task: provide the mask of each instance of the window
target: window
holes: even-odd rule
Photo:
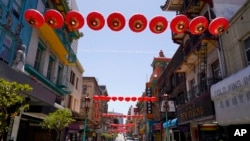
[[[38,71],[39,71],[39,68],[41,60],[42,52],[41,48],[37,48],[37,51],[35,59],[34,68],[35,69]]]
[[[3,41],[3,46],[0,46],[0,59],[4,61],[6,63],[10,62],[9,61],[10,56],[10,52],[12,44],[12,40],[10,36],[6,35],[5,34]]]
[[[171,86],[174,87],[176,86],[175,75],[172,75],[170,79],[171,79]]]
[[[55,61],[54,57],[50,56],[49,58],[49,62],[47,72],[47,79],[51,80],[53,74],[53,70],[54,62]]]
[[[75,88],[78,89],[78,79],[77,77],[76,82]]]
[[[14,0],[12,7],[12,12],[14,16],[18,19],[19,19],[20,15],[19,15],[21,12],[22,2],[23,4],[22,0]]]
[[[195,79],[191,79],[193,80],[190,80],[190,87],[192,90],[195,86]]]
[[[39,71],[41,62],[42,55],[45,48],[45,46],[41,41],[40,43],[39,41],[38,46],[35,58],[34,67],[35,70]]]
[[[215,61],[211,66],[213,75],[213,78],[221,78],[221,72],[220,67],[219,60]]]
[[[74,85],[75,77],[75,73],[72,71],[71,70],[70,77],[70,82],[73,86]]]
[[[250,65],[250,37],[248,37],[244,42],[245,50],[245,54],[247,65]]]
[[[82,94],[86,94],[87,92],[87,85],[83,85],[82,88]]]
[[[63,65],[59,64],[58,66],[57,77],[57,84],[60,85],[62,84],[63,80]]]
[[[195,79],[193,79],[189,81],[190,89],[189,87],[188,96],[189,100],[191,100],[195,97],[197,93],[196,92]]]

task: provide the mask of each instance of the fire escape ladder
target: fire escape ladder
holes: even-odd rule
[[[207,77],[207,44],[201,44],[199,48],[198,49],[198,74],[199,82],[198,86],[199,88],[199,92],[198,92],[199,94],[206,91],[207,89],[206,79]]]

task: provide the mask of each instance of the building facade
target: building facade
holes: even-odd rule
[[[85,139],[91,139],[91,138],[95,140],[100,139],[102,130],[101,132],[96,129],[100,129],[103,124],[102,121],[104,122],[102,119],[102,110],[107,110],[105,109],[109,107],[106,106],[106,108],[102,109],[101,105],[105,105],[105,101],[99,100],[94,100],[93,97],[95,95],[103,95],[108,94],[106,89],[105,87],[105,92],[103,88],[104,87],[100,87],[95,77],[86,76],[82,77],[82,101],[81,106],[80,113],[85,119],[84,115],[85,111],[84,109],[85,101],[85,97],[88,96],[91,100],[89,106],[89,110],[87,114],[87,132],[87,138]],[[95,131],[97,130],[98,132],[96,133]]]
[[[160,7],[165,11],[176,11],[178,15],[184,15],[188,17],[189,21],[199,16],[204,16],[210,22],[217,17],[221,16],[230,19],[230,28],[220,36],[213,35],[206,30],[197,35],[193,34],[188,30],[182,33],[172,33],[172,38],[174,42],[180,45],[172,60],[175,64],[166,69],[165,80],[167,80],[167,86],[163,82],[161,87],[163,92],[168,94],[170,99],[172,99],[176,105],[176,119],[174,125],[172,121],[166,123],[165,128],[169,130],[168,138],[170,141],[175,140],[179,140],[183,141],[188,140],[196,141],[201,140],[217,140],[215,139],[227,140],[232,137],[232,130],[239,126],[239,122],[244,123],[244,127],[248,127],[248,121],[241,119],[246,112],[240,111],[248,107],[245,105],[239,106],[240,110],[235,108],[236,105],[247,99],[247,90],[243,88],[248,86],[247,59],[248,28],[243,26],[244,20],[248,18],[246,14],[248,9],[246,0],[236,2],[232,1],[223,2],[219,0],[204,0],[196,1],[168,0]],[[229,93],[233,90],[242,86],[244,93]],[[226,13],[226,5],[233,7]],[[238,98],[232,94],[241,94]],[[237,75],[237,79],[231,76],[232,74]],[[238,113],[231,113],[232,110]],[[242,23],[241,27],[238,23]],[[228,94],[228,98],[224,96]],[[168,115],[172,116],[168,111]],[[185,82],[184,85],[180,82]],[[246,120],[247,115],[244,116]],[[226,132],[228,137],[226,138]]]
[[[250,95],[249,82],[250,70],[249,63],[250,65],[249,48],[250,35],[249,33],[250,29],[247,23],[249,18],[250,5],[248,1],[241,1],[234,6],[239,8],[232,14],[227,16],[230,20],[230,26],[228,30],[220,36],[221,42],[221,50],[220,55],[222,56],[221,60],[225,62],[220,67],[225,69],[222,70],[223,78],[224,79],[215,84],[211,88],[211,96],[214,103],[215,110],[216,116],[216,120],[221,128],[220,132],[220,136],[228,140],[228,141],[237,140],[234,136],[235,130],[240,128],[248,130],[250,127],[249,114],[248,110],[250,102]]]
[[[65,0],[57,1],[51,1],[35,0],[31,1],[15,0],[1,0],[0,3],[1,10],[0,11],[0,43],[1,77],[9,81],[15,81],[22,84],[29,84],[33,89],[32,94],[25,96],[30,106],[29,110],[22,113],[14,118],[11,127],[12,130],[9,132],[6,140],[27,140],[49,140],[51,137],[48,131],[40,127],[39,124],[48,114],[59,108],[70,108],[74,114],[80,111],[80,106],[79,93],[81,94],[80,86],[83,69],[76,57],[75,51],[71,48],[73,41],[78,39],[82,36],[78,30],[72,31],[68,31],[66,25],[59,29],[55,30],[46,23],[41,28],[34,28],[25,20],[24,13],[29,9],[36,9],[43,15],[47,9],[53,9],[57,10],[64,16],[70,10]],[[77,72],[73,80],[70,74],[72,70]],[[22,54],[22,62],[16,62],[21,52]]]
[[[163,51],[161,49],[158,56],[154,58],[151,64],[151,66],[153,69],[150,79],[146,84],[145,89],[145,96],[152,97],[152,96],[157,98],[158,99],[157,102],[155,102],[149,101],[145,103],[146,105],[146,140],[161,140],[162,125],[161,116],[160,114],[161,110],[159,101],[160,97],[158,81],[162,74],[164,70],[167,66],[171,59],[166,57],[165,56]]]

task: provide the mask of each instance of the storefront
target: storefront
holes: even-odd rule
[[[1,61],[0,62],[0,77],[5,80],[13,82],[13,81],[17,82],[21,84],[28,84],[33,88],[32,92],[28,95],[22,95],[26,98],[25,99],[29,104],[29,110],[25,112],[18,116],[16,116],[13,122],[13,128],[11,127],[13,130],[9,133],[7,138],[9,139],[16,140],[18,137],[18,140],[22,141],[23,140],[28,141],[32,140],[37,140],[37,135],[47,139],[48,135],[48,131],[40,128],[39,124],[48,114],[49,113],[53,112],[57,109],[54,107],[56,96],[56,94],[52,92],[48,89],[39,83],[35,80],[23,73],[14,70],[9,66]]]
[[[77,121],[76,121],[72,123],[66,128],[65,132],[66,130],[66,140],[69,139],[71,141],[78,141],[81,137],[82,134],[81,123]]]
[[[213,85],[212,84],[211,91],[211,97],[214,102],[215,111],[216,115],[216,119],[219,125],[224,127],[224,132],[221,134],[227,134],[228,138],[233,138],[233,133],[231,132],[235,132],[235,129],[246,128],[250,130],[250,114],[249,110],[250,104],[250,66],[247,67],[232,75]]]
[[[204,124],[212,124],[215,122],[215,118],[213,104],[211,100],[210,93],[208,92],[201,95],[201,96],[186,104],[179,107],[178,106],[177,112],[178,122],[178,126],[184,126],[186,129],[188,125],[190,130],[191,131],[185,130],[185,133],[181,133],[182,139],[182,140],[187,141],[191,139],[193,141],[199,141],[201,140],[201,136],[198,135],[202,132],[201,131],[199,127],[203,125]],[[204,132],[205,134],[208,132]],[[214,137],[216,136],[215,134]]]
[[[152,127],[153,129],[152,128],[153,132],[153,135],[154,141],[158,141],[161,140],[161,135],[162,123],[159,121],[155,122],[154,122]]]
[[[181,141],[180,136],[180,131],[178,127],[178,121],[176,117],[175,119],[169,120],[168,121],[168,122],[163,123],[163,127],[164,129],[168,129],[168,137],[169,141]],[[167,133],[164,133],[163,138],[163,140],[166,139],[166,135],[165,134]]]

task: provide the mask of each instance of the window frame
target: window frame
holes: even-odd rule
[[[34,65],[34,69],[38,71],[39,73],[41,64],[43,54],[45,49],[46,49],[46,45],[40,40],[38,43],[38,45],[35,57]]]
[[[20,18],[21,10],[22,10],[23,0],[13,0],[12,7],[11,6],[12,10],[11,11],[14,16],[18,19]]]
[[[221,69],[219,60],[214,61],[211,65],[213,78],[220,78],[221,76]]]
[[[76,74],[75,75],[74,71],[71,70],[70,75],[70,82],[73,86],[75,84],[75,80]]]
[[[49,59],[48,68],[47,66],[47,71],[46,75],[47,79],[51,80],[53,77],[53,73],[54,67],[55,57],[52,55],[50,55]]]
[[[61,85],[63,82],[63,73],[64,67],[60,62],[57,68],[57,78],[56,83],[57,85]]]
[[[244,46],[243,48],[245,59],[247,65],[250,65],[250,36],[249,36],[243,40],[243,45],[244,43],[243,47]]]

